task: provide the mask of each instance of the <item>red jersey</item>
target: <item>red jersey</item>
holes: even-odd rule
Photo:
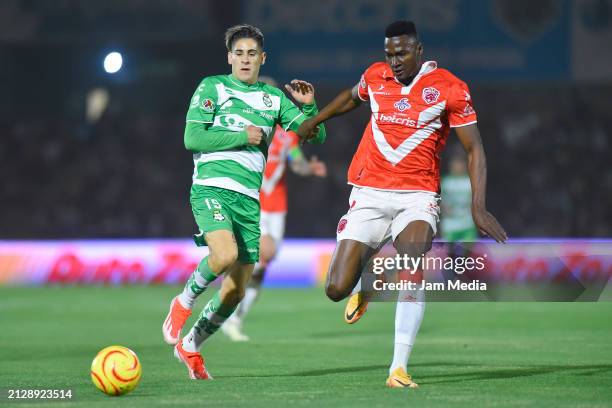
[[[348,172],[348,180],[349,184],[377,189],[406,191],[415,190],[440,192],[440,154],[444,147],[451,127],[457,127],[476,123],[477,120],[467,85],[448,71],[437,67],[437,62],[429,61],[423,64],[418,74],[409,85],[405,85],[396,80],[390,67],[385,62],[378,62],[369,67],[362,76],[358,87],[360,99],[370,102],[372,116],[365,130]]]
[[[299,147],[299,137],[292,131],[286,132],[278,125],[268,151],[268,158],[264,172],[262,186],[260,192],[260,203],[262,211],[273,212],[287,212],[287,205],[286,162],[296,154],[301,154]]]

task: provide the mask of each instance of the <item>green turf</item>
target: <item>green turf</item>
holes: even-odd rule
[[[69,288],[0,288],[0,388],[72,388],[75,402],[53,406],[236,406],[260,407],[318,405],[383,407],[418,406],[540,406],[612,406],[612,303],[430,303],[410,361],[410,372],[422,387],[416,390],[387,389],[384,385],[392,352],[394,304],[377,304],[372,306],[362,321],[353,326],[344,325],[341,317],[343,304],[335,304],[325,299],[321,290],[266,290],[244,327],[253,340],[248,343],[231,343],[219,332],[202,350],[215,381],[192,381],[187,378],[186,369],[173,358],[171,348],[163,343],[160,329],[170,298],[178,289],[170,287],[73,287]],[[143,365],[143,381],[133,393],[122,397],[107,397],[94,388],[89,379],[89,365],[98,350],[112,344],[124,345],[136,351]],[[15,406],[42,406],[37,404],[20,403]]]

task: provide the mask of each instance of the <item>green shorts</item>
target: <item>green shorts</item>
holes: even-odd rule
[[[478,234],[476,228],[465,228],[467,229],[462,229],[447,231],[442,231],[442,238],[449,242],[472,242],[478,240]]]
[[[197,185],[192,185],[190,196],[191,205],[195,220],[199,228],[204,234],[219,230],[227,230],[233,232],[236,240],[238,251],[238,260],[244,264],[255,264],[259,259],[260,229],[260,206],[258,201],[241,193],[220,188]]]

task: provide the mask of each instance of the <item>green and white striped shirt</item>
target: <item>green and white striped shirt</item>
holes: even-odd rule
[[[232,132],[244,132],[247,126],[252,125],[263,129],[265,137],[259,146],[242,145],[231,149],[206,152],[194,152],[193,156],[194,164],[193,183],[198,185],[218,187],[239,192],[258,200],[268,151],[277,123],[287,130],[296,130],[307,117],[316,114],[316,106],[303,107],[308,116],[298,109],[290,99],[279,89],[260,82],[251,85],[242,82],[231,75],[218,75],[204,78],[192,97],[186,120],[187,124],[186,132],[190,131],[190,124],[202,124],[207,131]],[[205,137],[215,137],[212,132]]]

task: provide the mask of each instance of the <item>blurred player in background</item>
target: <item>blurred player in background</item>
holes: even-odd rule
[[[205,77],[193,95],[187,114],[184,138],[185,147],[194,153],[194,172],[190,198],[193,214],[200,231],[195,237],[197,244],[209,246],[209,255],[202,259],[181,293],[172,300],[169,312],[162,327],[164,340],[175,347],[174,355],[186,365],[191,379],[211,379],[199,350],[204,342],[214,334],[235,309],[244,296],[244,291],[259,258],[260,220],[259,194],[269,145],[277,124],[288,130],[296,130],[307,117],[318,113],[314,101],[314,89],[310,84],[295,80],[285,87],[295,100],[303,104],[303,112],[298,109],[281,90],[258,81],[260,67],[265,61],[266,55],[263,49],[263,35],[258,28],[246,24],[229,28],[225,35],[228,62],[231,66],[231,74]],[[181,339],[181,330],[190,315],[196,299],[221,273],[226,273],[220,289],[206,305],[194,326],[185,337]],[[325,129],[319,126],[310,136],[320,143],[325,139]]]
[[[448,255],[452,257],[465,257],[470,255],[471,243],[477,241],[478,234],[472,218],[471,209],[471,185],[463,152],[456,151],[451,156],[449,164],[449,172],[441,178],[441,194],[442,198],[441,207],[441,237],[447,244]],[[459,276],[454,271],[443,269],[441,273],[447,281],[455,281]]]
[[[260,195],[261,216],[260,223],[261,234],[260,247],[260,260],[255,266],[251,280],[246,290],[244,298],[230,318],[223,324],[222,330],[232,341],[248,341],[249,337],[242,332],[242,325],[245,317],[258,297],[265,274],[266,269],[278,252],[284,236],[287,207],[287,197],[286,164],[296,175],[305,176],[327,177],[327,170],[325,164],[313,156],[308,162],[299,146],[299,139],[293,131],[284,131],[281,126],[277,126],[268,154]],[[260,81],[269,85],[276,87],[276,82],[271,78],[261,76]]]
[[[440,169],[439,158],[451,128],[455,128],[456,133],[468,156],[470,177],[473,195],[471,206],[474,220],[480,231],[500,242],[506,241],[506,232],[487,210],[485,202],[486,178],[486,161],[468,86],[448,71],[437,67],[434,61],[421,62],[423,47],[418,38],[414,22],[398,21],[386,27],[384,46],[387,61],[374,63],[365,72],[357,85],[342,92],[315,117],[304,122],[297,132],[299,136],[307,139],[315,126],[331,118],[353,110],[363,101],[369,102],[372,115],[348,171],[348,182],[354,186],[349,200],[349,210],[340,220],[337,230],[337,244],[327,277],[326,295],[335,302],[349,296],[357,284],[367,262],[385,241],[391,237],[398,254],[415,258],[429,252],[439,217]],[[414,293],[400,293],[396,309],[394,354],[386,384],[390,387],[418,387],[407,373],[407,361],[424,314],[424,299],[422,291]],[[368,303],[358,294],[350,300],[345,314],[348,321],[359,318]]]
[[[464,157],[461,153],[457,152],[451,156],[449,164],[449,173],[442,177],[441,188],[442,203],[441,204],[442,215],[441,220],[441,235],[444,241],[451,242],[473,242],[479,237],[471,215],[472,190],[468,173],[467,164]]]

